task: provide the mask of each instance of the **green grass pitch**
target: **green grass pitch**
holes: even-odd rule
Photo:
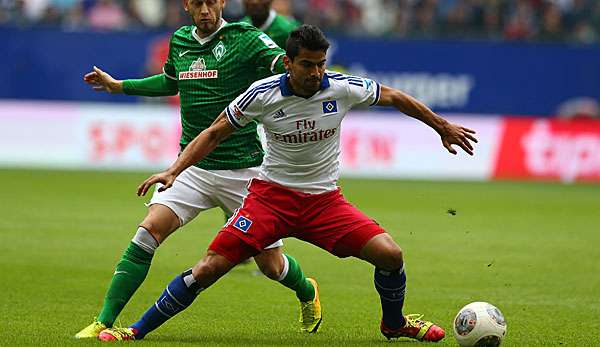
[[[498,306],[508,320],[508,333],[503,346],[600,346],[600,185],[497,182],[493,183],[465,182],[378,181],[346,179],[340,182],[346,197],[387,229],[404,249],[408,279],[405,313],[421,313],[446,329],[448,337],[436,346],[456,346],[451,330],[453,317],[461,306],[473,301],[488,301]],[[71,337],[97,314],[115,265],[145,212],[144,200],[135,196],[135,188],[148,174],[62,171],[30,171],[1,169],[0,270],[1,305],[0,346],[36,345],[98,345],[98,341],[76,341]],[[287,239],[286,250],[300,261],[306,274],[317,278],[320,284],[324,315],[322,329],[318,334],[307,336],[297,331],[298,306],[295,298],[287,289],[256,274],[255,265],[240,266],[199,296],[194,305],[136,345],[277,346],[281,345],[390,346],[378,330],[380,307],[372,282],[372,266],[355,259],[338,259],[317,248],[297,240]],[[122,325],[131,323],[142,314],[175,275],[196,263],[223,222],[221,212],[213,209],[173,235],[158,251],[148,278],[121,315]],[[392,343],[402,346],[418,346],[422,343],[401,340]]]

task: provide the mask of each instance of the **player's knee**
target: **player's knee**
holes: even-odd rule
[[[143,219],[145,220],[140,223],[140,228],[143,228],[149,232],[156,241],[160,244],[167,238],[170,233],[166,228],[162,227],[160,223],[156,223],[150,219]]]
[[[278,248],[273,250],[263,251],[260,255],[255,256],[255,260],[259,268],[263,274],[267,277],[272,280],[279,280],[283,270],[284,264],[281,252]]]
[[[382,254],[381,264],[377,267],[383,268],[382,269],[390,271],[398,269],[403,266],[403,253],[401,248],[397,244],[393,243],[387,245],[382,250],[381,254]]]
[[[403,254],[402,250],[398,245],[394,245],[394,247],[389,251],[390,263],[393,269],[399,269],[399,268],[403,267]]]
[[[279,280],[279,278],[283,269],[282,268],[279,264],[271,262],[272,263],[263,263],[261,264],[257,262],[257,264],[261,272],[267,277],[272,280]]]
[[[403,252],[399,245],[393,240],[389,234],[383,233],[372,238],[363,248],[361,252],[361,258],[366,260],[377,267],[388,271],[392,271],[401,268],[403,265]]]
[[[165,206],[159,205],[152,205],[147,215],[140,224],[140,226],[147,230],[158,243],[162,243],[167,237],[179,227],[180,223],[179,219],[175,214],[175,213]]]
[[[206,287],[217,280],[231,269],[233,264],[224,257],[210,250],[207,255],[192,269],[192,273],[197,283],[201,284],[201,286]]]

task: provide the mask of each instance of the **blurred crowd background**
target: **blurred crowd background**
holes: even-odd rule
[[[338,32],[354,36],[369,36],[423,39],[470,39],[592,43],[600,41],[600,1],[592,0],[295,0],[274,0],[273,6],[280,13],[297,19],[302,22],[318,25],[330,33]],[[0,26],[25,27],[37,26],[56,27],[74,31],[95,30],[108,31],[176,28],[190,23],[182,8],[181,0],[0,0]],[[242,0],[229,0],[224,16],[229,20],[236,20],[243,16]]]

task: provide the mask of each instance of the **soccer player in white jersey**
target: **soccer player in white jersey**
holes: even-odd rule
[[[176,277],[140,320],[130,327],[115,331],[109,339],[133,340],[141,338],[190,305],[199,293],[214,283],[242,260],[257,254],[267,245],[281,238],[293,237],[312,243],[339,257],[354,256],[375,265],[374,277],[375,287],[381,299],[382,315],[380,330],[386,338],[407,337],[423,341],[439,341],[446,335],[443,329],[417,315],[404,315],[402,311],[406,284],[403,254],[397,243],[375,222],[345,200],[335,184],[339,176],[340,124],[346,113],[355,106],[371,105],[390,106],[427,124],[440,135],[443,146],[452,154],[458,153],[451,145],[457,145],[469,154],[473,154],[474,131],[448,122],[408,95],[368,79],[325,71],[325,58],[329,43],[317,27],[304,25],[292,32],[287,42],[285,63],[288,73],[258,81],[230,104],[211,126],[196,137],[167,171],[151,176],[138,187],[138,195],[144,195],[154,183],[164,184],[159,190],[168,189],[183,170],[206,156],[224,139],[238,129],[255,120],[262,122],[266,133],[267,149],[259,177],[252,180],[245,201],[212,242],[205,257],[193,268]]]

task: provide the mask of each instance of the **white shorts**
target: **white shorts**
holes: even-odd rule
[[[172,187],[162,192],[158,192],[158,184],[148,205],[158,204],[167,206],[179,217],[181,227],[193,219],[201,212],[216,207],[221,208],[229,219],[235,210],[240,207],[244,198],[248,194],[247,185],[249,180],[257,176],[259,172],[258,168],[252,168],[232,170],[206,170],[192,166],[182,172],[176,179]],[[283,246],[283,242],[279,240],[264,249],[269,249]]]

